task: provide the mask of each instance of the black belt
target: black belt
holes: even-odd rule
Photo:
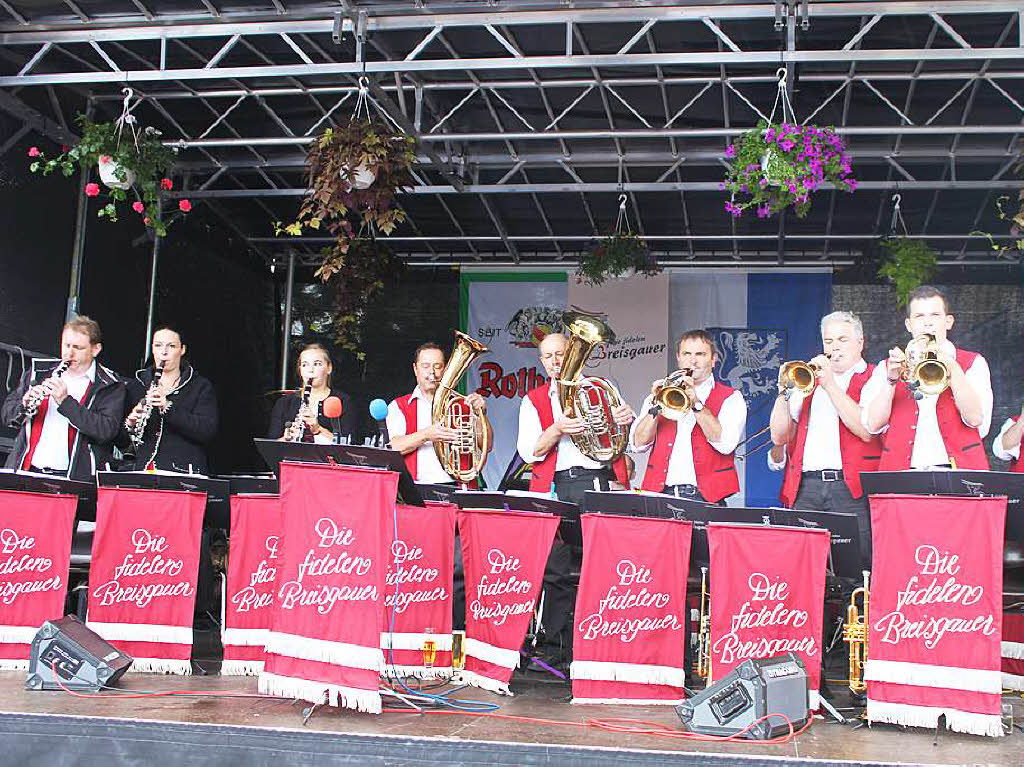
[[[676,484],[678,485],[664,486],[663,493],[677,496],[678,497],[695,497],[699,495],[699,490],[697,486],[690,484]]]
[[[612,477],[612,472],[606,468],[598,468],[570,467],[570,468],[554,472],[554,480],[570,480],[595,477],[608,478]]]
[[[843,470],[817,470],[815,471],[806,471],[801,475],[805,478],[810,478],[819,479],[825,482],[843,481]]]
[[[33,465],[28,468],[30,472],[38,473],[56,476],[67,477],[68,472],[64,470],[59,470],[48,468],[37,467]]]

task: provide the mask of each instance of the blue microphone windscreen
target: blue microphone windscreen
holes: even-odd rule
[[[377,398],[371,401],[369,407],[369,411],[373,419],[379,421],[385,420],[387,413],[387,403],[382,399]]]

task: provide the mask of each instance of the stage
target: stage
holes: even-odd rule
[[[283,764],[376,765],[450,764],[455,765],[628,765],[747,764],[1021,764],[1021,731],[998,740],[954,734],[881,725],[855,728],[820,719],[788,743],[775,745],[691,742],[639,734],[625,734],[584,726],[587,720],[622,718],[643,720],[678,729],[678,720],[670,707],[569,706],[569,685],[530,674],[513,678],[513,699],[467,688],[458,697],[496,702],[502,706],[497,716],[468,716],[458,713],[385,713],[378,716],[318,707],[303,726],[304,703],[257,697],[212,697],[228,693],[256,695],[256,678],[209,676],[176,677],[130,672],[119,685],[121,690],[183,691],[204,697],[130,698],[122,691],[82,699],[63,692],[30,692],[23,689],[24,673],[4,672],[0,674],[0,749],[4,764],[89,766],[203,764],[279,767]],[[1024,699],[1007,696],[1018,721],[1024,714]],[[547,720],[564,724],[546,724],[507,717]]]

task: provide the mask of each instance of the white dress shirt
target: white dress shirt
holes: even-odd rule
[[[417,475],[413,480],[424,483],[449,483],[453,481],[444,469],[438,459],[432,442],[427,441],[417,449]],[[420,430],[432,424],[432,397],[427,397],[417,385],[413,390],[412,398],[416,405],[416,430]],[[389,404],[386,419],[389,438],[408,435],[405,417],[395,400]]]
[[[690,410],[677,424],[677,436],[673,444],[665,482],[665,486],[697,484],[692,452],[692,432],[696,425],[696,415]],[[743,434],[747,413],[747,406],[738,389],[728,396],[723,403],[717,416],[722,430],[720,440],[708,442],[717,452],[726,455],[734,452]],[[644,401],[639,417],[634,422],[630,432],[630,448],[637,452],[649,452],[653,445],[653,441],[646,445],[637,445],[635,437],[638,423],[653,405],[653,397],[649,395]],[[714,385],[713,376],[709,376],[694,389],[697,397],[702,403],[706,401]]]
[[[62,471],[67,471],[70,463],[69,446],[69,433],[70,423],[66,417],[58,411],[58,404],[50,396],[44,419],[39,441],[31,459],[31,464],[36,467]],[[96,364],[94,360],[86,373],[81,375],[74,375],[66,371],[61,377],[67,387],[68,396],[81,403],[89,386],[95,380]]]
[[[517,446],[517,450],[522,459],[529,464],[536,464],[543,460],[544,456],[536,456],[533,451],[543,431],[538,412],[528,396],[521,400]],[[555,472],[575,467],[594,469],[604,468],[606,464],[593,460],[581,453],[568,435],[562,435],[556,446],[557,451]],[[553,382],[549,387],[549,396],[554,420],[558,420],[563,414],[558,395],[559,386]]]
[[[802,471],[841,470],[843,465],[839,439],[839,431],[840,417],[830,396],[819,388],[812,398],[808,416],[807,434],[804,451]],[[841,390],[846,393],[853,375],[865,372],[867,364],[862,358],[859,362],[843,373],[834,376]],[[794,390],[789,399],[790,418],[795,422],[799,420],[805,397],[804,393]]]
[[[927,468],[951,463],[940,432],[936,413],[937,395],[924,394],[918,402],[918,417],[911,458],[911,468]],[[986,437],[990,429],[993,401],[989,367],[985,359],[979,354],[965,373],[966,379],[979,395],[982,413],[982,422],[978,430],[982,439]],[[861,393],[862,423],[868,429],[868,414],[871,402],[890,385],[887,380],[887,365],[885,359],[877,365]],[[956,348],[947,339],[943,350],[951,356],[955,356]],[[872,433],[879,434],[889,429],[887,424]]]
[[[1004,449],[1002,441],[1004,433],[1015,424],[1014,418],[1008,418],[1003,424],[998,434],[993,443],[993,454],[998,458],[1005,461],[1011,461],[1019,459],[1020,455],[1020,443],[1010,449]]]

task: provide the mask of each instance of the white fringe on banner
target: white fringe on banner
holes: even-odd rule
[[[1001,641],[1001,657],[1011,659],[1024,659],[1024,643],[1007,641]]]
[[[820,706],[820,695],[819,690],[808,690],[808,711],[816,711]]]
[[[223,660],[220,672],[221,676],[257,676],[263,671],[264,665],[264,661]]]
[[[602,681],[615,681],[642,684],[653,684],[680,687],[685,686],[685,669],[659,665],[634,664],[614,662],[586,661],[573,661],[570,666],[570,676],[574,679]]]
[[[953,709],[874,701],[869,698],[867,702],[867,719],[869,723],[878,722],[925,728],[933,728],[937,726],[939,715],[945,715],[947,727],[951,731],[983,736],[1000,737],[1004,735],[1000,716],[964,712]]]
[[[252,629],[232,628],[223,628],[221,634],[221,641],[223,646],[238,646],[261,647],[265,646],[270,630],[265,628]]]
[[[380,672],[383,668],[383,654],[379,647],[368,647],[272,631],[268,635],[265,647],[267,652],[307,660],[332,663],[349,667]]]
[[[865,680],[872,681],[894,683],[934,688],[951,689],[985,693],[999,694],[1002,688],[1001,684],[1000,671],[921,664],[900,661],[869,659],[865,671]]]
[[[282,697],[303,700],[311,703],[352,709],[367,713],[380,714],[382,710],[382,703],[379,691],[371,691],[352,688],[320,682],[273,674],[264,671],[259,676],[258,689],[260,693]]]
[[[1006,689],[1018,691],[1024,691],[1024,677],[1017,675],[1009,674],[1004,672],[1002,675],[1002,686]]]
[[[109,623],[88,621],[86,626],[106,640],[140,642],[147,642],[189,645],[193,645],[193,631],[192,627],[150,624]]]
[[[467,637],[463,642],[464,654],[489,663],[510,669],[515,669],[519,666],[520,654],[518,650],[511,650],[497,647],[479,640]]]
[[[412,650],[422,650],[425,643],[429,641],[433,642],[437,651],[452,651],[452,634],[398,633],[383,632],[381,636],[381,649]]]
[[[184,675],[188,676],[192,674],[191,660],[178,660],[155,658],[141,658],[135,657],[129,670],[135,672],[146,672],[167,674]]]
[[[7,644],[31,644],[40,627],[36,626],[0,626],[0,643]]]
[[[454,671],[452,667],[448,666],[433,667],[415,666],[395,665],[386,662],[382,676],[392,678],[414,677],[420,679],[450,679],[453,675]]]
[[[29,667],[29,660],[0,659],[0,671],[28,671]]]
[[[508,683],[503,683],[470,671],[463,670],[460,675],[461,682],[496,693],[511,696],[513,695],[509,688]]]
[[[674,699],[632,699],[624,698],[620,699],[614,698],[573,698],[570,704],[579,705],[668,705],[674,706],[683,703],[684,698]]]

